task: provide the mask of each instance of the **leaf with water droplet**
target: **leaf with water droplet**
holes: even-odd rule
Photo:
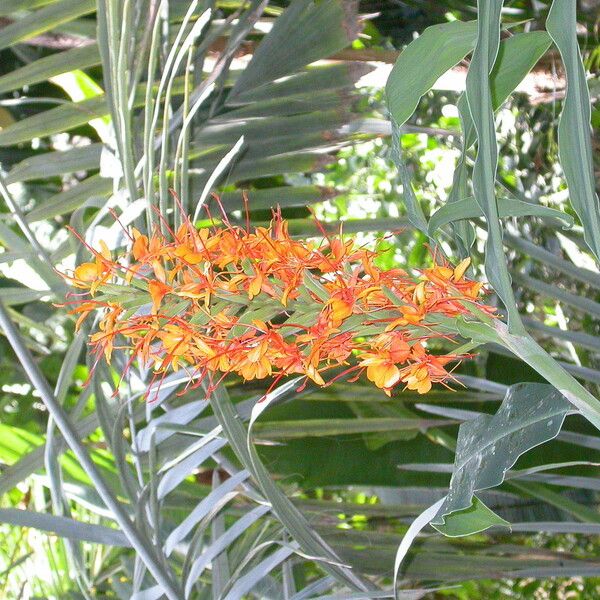
[[[508,390],[501,406],[495,415],[482,415],[461,425],[458,436],[453,474],[450,483],[450,490],[445,502],[431,524],[442,533],[449,536],[466,535],[500,524],[502,520],[476,498],[475,492],[500,485],[504,480],[506,472],[514,465],[519,457],[532,448],[552,439],[558,435],[565,417],[573,409],[568,400],[551,385],[537,383],[524,383],[511,386]]]

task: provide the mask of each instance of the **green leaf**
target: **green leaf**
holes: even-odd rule
[[[245,192],[248,200],[248,207],[250,211],[274,208],[278,206],[282,208],[291,207],[299,207],[333,198],[336,194],[334,190],[313,185],[299,186],[292,186],[230,192],[223,192],[220,197],[222,205],[227,212],[238,210],[245,210],[243,196]]]
[[[491,74],[491,90],[492,104],[495,111],[499,108],[549,48],[551,41],[547,33],[543,31],[531,31],[523,33],[514,34],[500,42],[498,53]]]
[[[0,93],[3,93],[47,80],[54,76],[77,69],[83,69],[100,64],[100,58],[97,45],[93,44],[72,49],[44,57],[0,77]]]
[[[500,42],[496,59],[490,75],[490,90],[492,106],[495,112],[501,106],[548,49],[551,41],[547,33],[540,31],[521,33],[508,37]],[[464,138],[463,147],[465,151],[472,146],[476,139],[474,127],[466,96],[463,94],[459,100],[458,105],[461,116]]]
[[[231,93],[231,100],[242,94],[290,74],[301,68],[320,59],[324,59],[347,46],[358,35],[357,18],[355,4],[341,0],[322,0],[318,3],[311,0],[295,0],[275,22],[272,29],[256,50],[250,63],[239,77]]]
[[[211,397],[211,404],[224,433],[240,461],[246,469],[250,471],[259,484],[266,498],[270,502],[274,512],[286,528],[304,551],[313,556],[322,556],[325,561],[323,565],[331,574],[354,589],[365,589],[365,584],[347,568],[339,565],[339,559],[333,551],[322,539],[310,525],[304,516],[289,500],[272,479],[253,447],[249,442],[247,433],[240,421],[233,405],[226,391],[222,386],[218,386]],[[285,390],[290,389],[284,383]],[[328,560],[334,563],[329,565]],[[273,391],[273,396],[278,395]],[[264,405],[268,400],[263,400]]]
[[[450,482],[450,488],[446,500],[431,524],[443,533],[447,535],[448,516],[471,507],[475,492],[500,485],[504,480],[506,472],[514,465],[519,457],[530,449],[556,437],[560,430],[565,417],[572,407],[565,397],[548,384],[528,384],[511,385],[498,412],[494,416],[483,415],[462,424],[459,429],[453,475]],[[474,533],[478,529],[461,534]]]
[[[415,110],[421,97],[429,91],[438,78],[464,58],[473,49],[477,36],[477,21],[454,21],[429,27],[400,54],[391,72],[386,85],[386,93],[389,110],[398,127],[404,124]]]
[[[32,302],[52,295],[52,293],[48,291],[41,291],[29,289],[25,287],[0,287],[0,294],[5,305],[12,306]]]
[[[95,0],[62,0],[45,7],[11,23],[0,31],[0,49],[5,48],[39,35],[76,18],[93,12],[97,6]]]
[[[197,136],[195,141],[200,145],[225,144],[229,145],[234,143],[243,135],[247,143],[263,142],[267,139],[310,134],[308,133],[334,130],[348,121],[348,112],[342,107],[337,109],[291,116],[272,116],[242,120],[210,120]]]
[[[260,439],[287,439],[355,434],[360,433],[409,431],[418,431],[437,426],[453,424],[456,422],[433,419],[399,418],[380,417],[380,418],[340,419],[313,419],[267,422],[258,422],[253,426],[253,430]]]
[[[355,81],[373,69],[368,65],[345,62],[311,65],[304,70],[293,74],[281,80],[270,82],[258,88],[241,91],[235,99],[228,97],[227,104],[232,105],[251,103],[259,103],[275,99],[305,94],[309,90],[315,93],[337,90],[341,88],[349,88],[353,86]]]
[[[5,16],[17,11],[26,10],[32,10],[57,1],[55,0],[3,0],[2,4],[0,7],[0,16]]]
[[[459,537],[469,535],[483,531],[494,526],[499,526],[510,527],[510,523],[503,519],[491,510],[480,500],[476,497],[473,497],[473,501],[470,507],[453,513],[445,517],[445,524],[442,528],[435,527],[448,537]]]
[[[23,119],[14,123],[0,131],[0,146],[7,146],[31,140],[36,137],[42,137],[63,132],[86,124],[94,119],[106,117],[110,111],[105,95],[101,95],[81,102],[68,102],[59,106]],[[133,106],[138,107],[144,104],[143,86],[137,86]],[[173,90],[173,96],[182,94],[182,79],[178,78]]]
[[[121,531],[98,525],[81,522],[70,518],[26,510],[6,508],[0,508],[0,522],[7,523],[20,527],[29,527],[44,531],[53,533],[61,537],[65,537],[70,539],[114,546],[132,547],[126,537]]]
[[[49,152],[33,156],[22,161],[13,167],[6,178],[6,183],[10,184],[21,181],[27,181],[37,179],[43,179],[76,172],[98,169],[100,165],[100,160],[102,149],[102,144],[91,144],[86,146],[74,148],[60,152]]]
[[[493,109],[496,111],[522,80],[548,48],[550,41],[549,36],[544,32],[535,32],[519,33],[500,42],[498,55],[491,73],[490,90]],[[466,196],[467,182],[467,152],[474,142],[476,135],[470,111],[467,102],[466,95],[462,94],[458,102],[458,107],[463,135],[462,152],[455,171],[452,188],[448,198],[448,203],[453,203]],[[463,258],[469,255],[469,249],[474,241],[474,234],[472,226],[468,223],[464,222],[453,225],[453,229],[459,253]]]
[[[333,160],[332,157],[315,152],[299,152],[272,156],[254,161],[247,161],[241,160],[233,166],[227,178],[227,183],[269,176],[279,175],[283,173],[303,173],[312,172],[321,168]],[[193,179],[192,195],[199,196],[209,178],[210,169],[205,169],[202,173],[190,172]]]
[[[466,96],[477,137],[477,153],[472,175],[474,195],[485,216],[488,232],[485,249],[485,270],[488,280],[506,307],[509,319],[509,327],[522,331],[522,326],[511,286],[511,281],[505,259],[495,191],[495,180],[498,156],[493,109],[490,86],[490,75],[498,52],[500,40],[500,17],[503,0],[494,0],[479,5],[477,41],[467,76],[466,89]]]
[[[403,152],[401,142],[401,134],[399,124],[392,118],[392,157],[397,168],[402,186],[402,195],[409,222],[419,231],[426,235],[428,231],[428,223],[422,208],[412,186],[410,175],[403,157]]]
[[[555,282],[547,283],[538,279],[519,273],[513,273],[513,279],[516,283],[529,290],[533,290],[549,298],[555,299],[559,301],[563,304],[571,306],[590,315],[595,318],[600,318],[600,303],[596,302],[590,298],[572,293],[558,286]]]
[[[546,22],[547,30],[558,48],[565,66],[567,78],[567,90],[559,123],[558,134],[560,160],[568,186],[570,200],[582,223],[585,241],[598,260],[600,260],[600,220],[599,199],[597,194],[592,155],[591,133],[591,110],[589,93],[577,35],[577,23],[576,4],[570,0],[554,0]]]
[[[58,215],[62,215],[71,212],[83,205],[86,201],[95,196],[108,197],[111,193],[113,189],[113,183],[111,179],[101,177],[100,175],[94,175],[84,180],[75,186],[63,192],[61,192],[45,200],[27,214],[27,220],[29,223],[51,218]]]
[[[23,119],[0,131],[0,146],[7,146],[28,141],[36,137],[43,137],[69,130],[85,124],[94,119],[102,117],[108,114],[108,108],[104,96],[100,96],[80,102],[66,103],[62,105]]]
[[[575,220],[569,215],[559,210],[523,201],[505,198],[498,198],[497,202],[499,218],[534,216],[546,219],[557,219],[563,221],[563,227],[571,227]],[[483,210],[472,196],[452,203],[447,203],[439,209],[429,218],[429,231],[430,235],[445,225],[458,220],[478,218],[483,216]]]

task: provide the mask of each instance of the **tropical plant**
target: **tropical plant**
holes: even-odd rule
[[[314,223],[305,205],[331,199],[338,191],[305,175],[325,168],[337,150],[384,130],[381,119],[364,120],[353,84],[370,68],[342,60],[321,62],[348,47],[361,29],[357,3],[338,0],[296,0],[286,3],[212,1],[6,0],[0,6],[0,46],[9,66],[0,79],[0,92],[13,95],[4,103],[0,187],[7,210],[0,225],[4,274],[0,311],[7,393],[0,426],[2,521],[10,553],[3,558],[6,596],[32,595],[46,597],[211,598],[423,597],[429,590],[469,579],[597,575],[599,567],[592,551],[568,553],[532,545],[529,533],[599,533],[596,484],[599,411],[595,357],[600,275],[573,262],[597,254],[599,218],[589,138],[589,99],[576,36],[576,16],[572,3],[554,0],[546,31],[528,31],[508,12],[501,27],[502,2],[481,3],[477,21],[444,23],[427,30],[401,53],[387,86],[396,173],[403,192],[405,216],[345,220],[343,233],[390,232],[376,246],[400,249],[393,260],[383,254],[374,261],[410,271],[410,290],[382,289],[389,311],[432,298],[441,273],[443,286],[462,281],[468,255],[474,257],[473,279],[482,263],[508,323],[471,303],[434,318],[442,337],[426,346],[439,355],[456,349],[445,338],[461,338],[461,353],[476,349],[483,357],[453,374],[466,390],[427,389],[415,372],[401,374],[409,389],[391,399],[364,381],[343,380],[322,387],[318,370],[304,386],[296,378],[277,383],[247,364],[219,385],[183,368],[198,359],[183,352],[180,337],[161,340],[172,349],[158,378],[119,338],[112,349],[105,342],[110,319],[101,314],[77,331],[64,303],[70,290],[58,271],[71,273],[79,286],[99,283],[94,301],[118,304],[127,320],[163,306],[165,278],[147,257],[147,243],[175,252],[168,229],[213,232],[217,257],[228,232],[264,231],[278,206],[292,236],[281,239],[292,248],[310,247],[292,238],[328,238],[340,223]],[[565,59],[568,85],[557,142],[573,209],[520,195],[507,165],[498,162],[493,114],[554,42]],[[462,150],[447,201],[420,202],[410,180],[420,123],[405,124],[437,78],[472,52],[466,94],[457,101],[462,127]],[[236,301],[241,324],[272,332],[285,316],[270,300],[251,265],[240,263],[245,297],[223,296],[221,309]],[[356,327],[370,317],[332,294],[326,275],[308,270],[297,286],[285,281],[305,304],[303,318],[323,311]],[[114,286],[112,257],[131,242],[143,276],[155,269],[149,294],[133,277],[130,288]],[[376,347],[379,355],[361,357],[371,380],[388,391],[399,359],[380,372],[380,350],[399,357],[404,347]],[[47,550],[48,584],[26,572],[43,538],[23,535],[36,529],[57,536]],[[574,316],[560,328],[535,319],[550,314],[534,307],[541,296]],[[439,271],[427,256],[426,243],[440,263],[446,255],[458,268]],[[189,317],[202,327],[219,325],[211,309],[204,323],[199,310]],[[321,263],[336,253],[336,241],[321,242]],[[428,288],[415,280],[415,266],[436,278]],[[361,352],[372,332],[368,327],[352,336]],[[87,348],[89,333],[109,358],[108,363]],[[567,278],[559,288],[542,281],[556,271]],[[416,536],[429,521],[440,533]],[[181,307],[171,303],[168,319],[178,317]],[[13,350],[25,377],[14,374]],[[210,193],[218,188],[221,210]],[[503,234],[500,218],[512,228]]]

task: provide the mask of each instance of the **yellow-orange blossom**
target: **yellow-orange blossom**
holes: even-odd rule
[[[74,286],[88,292],[78,297],[71,312],[79,314],[78,325],[93,311],[101,311],[98,331],[91,335],[91,344],[110,361],[114,347],[123,349],[146,364],[152,364],[158,376],[184,368],[193,376],[208,376],[213,383],[217,374],[235,373],[246,380],[272,378],[275,382],[286,375],[301,374],[319,385],[327,385],[323,374],[334,367],[345,366],[344,373],[366,371],[367,378],[389,395],[398,384],[422,394],[451,377],[445,366],[464,357],[453,354],[435,355],[428,350],[431,338],[450,338],[435,331],[435,315],[454,317],[468,312],[464,303],[473,303],[491,315],[495,310],[479,302],[482,285],[464,277],[470,259],[463,260],[455,269],[444,263],[422,270],[416,278],[399,269],[383,271],[374,264],[376,253],[356,247],[353,241],[334,237],[320,244],[292,239],[285,221],[276,213],[269,226],[249,230],[229,224],[199,231],[188,221],[167,237],[155,230],[149,238],[135,229],[131,231],[131,250],[114,260],[104,243],[100,252],[93,249],[94,261],[80,264],[68,278]]]

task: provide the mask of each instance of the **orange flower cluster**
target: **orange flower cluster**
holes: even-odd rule
[[[357,247],[352,240],[325,237],[321,243],[292,239],[285,221],[277,213],[268,227],[244,228],[229,224],[197,230],[189,221],[168,236],[156,231],[149,237],[134,229],[130,232],[131,250],[114,260],[105,244],[99,252],[90,248],[95,260],[79,265],[68,278],[74,286],[86,291],[76,299],[72,313],[79,315],[77,326],[91,313],[100,310],[99,330],[91,335],[91,345],[110,362],[114,347],[125,350],[146,365],[152,365],[156,378],[181,368],[187,370],[191,380],[207,376],[212,383],[233,372],[245,380],[272,378],[274,384],[286,375],[299,374],[324,387],[341,375],[325,382],[324,373],[334,368],[357,377],[365,370],[367,378],[389,395],[396,385],[424,394],[436,383],[443,383],[452,377],[446,366],[465,357],[457,354],[433,355],[429,349],[432,338],[452,339],[450,334],[436,328],[436,319],[467,314],[469,302],[490,314],[495,310],[479,303],[482,285],[464,278],[469,258],[454,268],[445,263],[421,271],[416,278],[399,269],[383,270],[375,266],[376,253]]]

